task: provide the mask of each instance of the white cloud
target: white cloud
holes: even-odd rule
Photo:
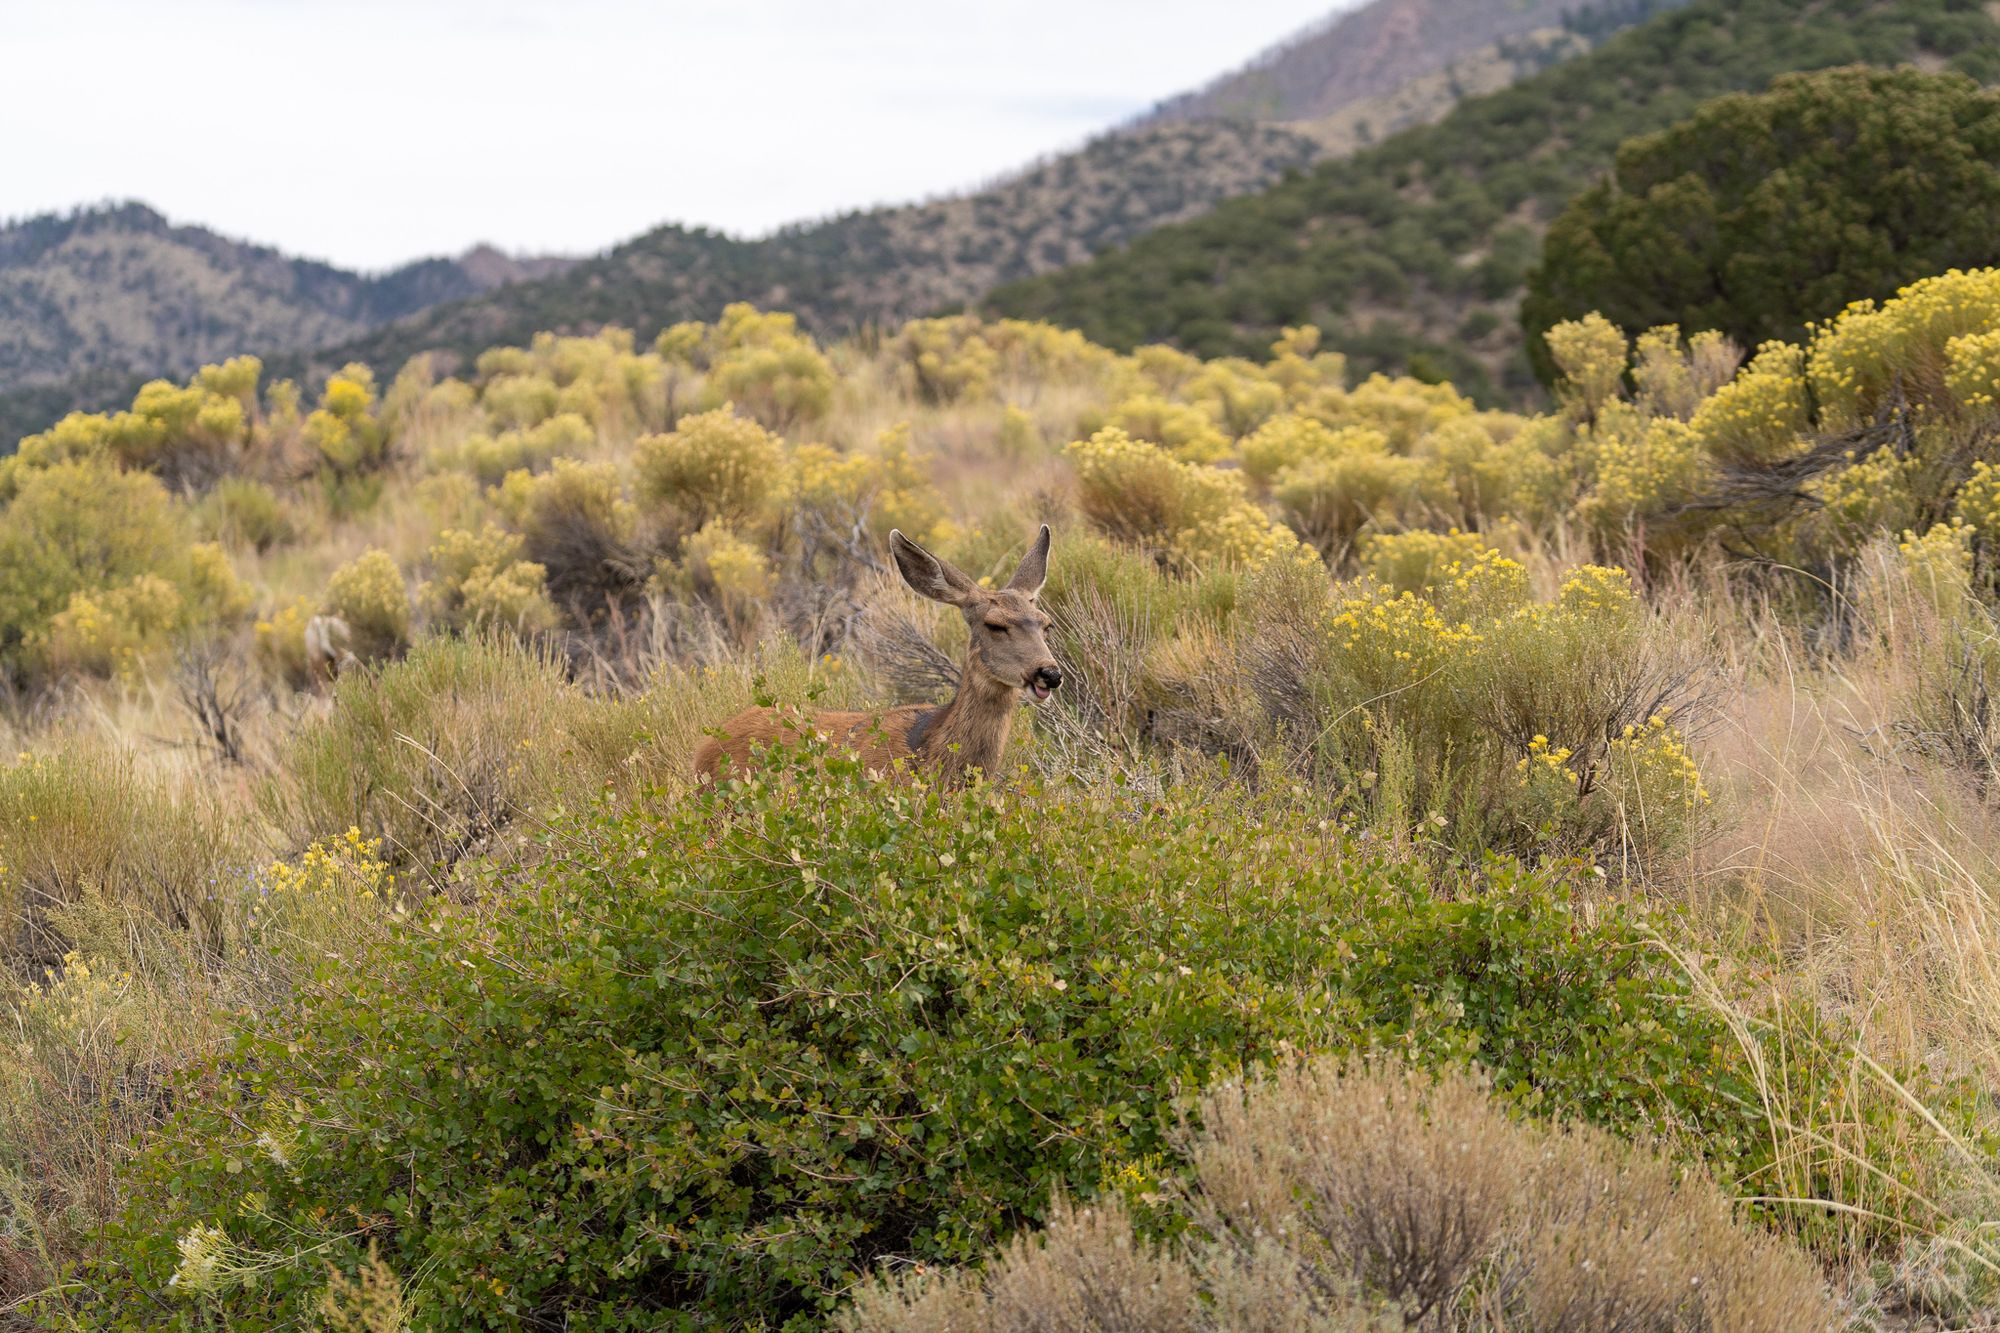
[[[374,268],[487,240],[514,250],[591,252],[670,219],[751,235],[800,218],[934,194],[988,178],[1207,79],[1325,12],[1336,0],[1027,0],[974,6],[949,0],[688,0],[658,5],[619,0],[349,0],[5,0],[9,77],[0,83],[0,134],[8,146],[0,215],[19,216],[106,198],[140,198],[172,216],[343,264]]]

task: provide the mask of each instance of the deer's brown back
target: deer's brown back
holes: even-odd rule
[[[870,768],[887,769],[896,759],[913,757],[922,742],[927,723],[941,710],[929,705],[913,705],[884,710],[820,712],[808,715],[813,734],[855,751]],[[728,775],[724,766],[738,773],[749,771],[753,749],[798,742],[801,722],[797,714],[770,708],[750,708],[734,716],[721,727],[722,736],[706,736],[695,752],[694,765],[698,778],[711,780]]]

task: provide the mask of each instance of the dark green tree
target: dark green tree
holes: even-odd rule
[[[1622,144],[1611,175],[1578,195],[1552,225],[1522,306],[1522,322],[1537,369],[1546,382],[1553,372],[1542,336],[1551,326],[1596,310],[1629,331],[1672,322],[1688,330],[1721,329],[1748,349],[1770,338],[1799,338],[1807,322],[1829,317],[1858,297],[1886,298],[1912,279],[2000,260],[2000,95],[1961,75],[1852,67],[1780,77],[1767,93],[1719,96],[1679,125]]]

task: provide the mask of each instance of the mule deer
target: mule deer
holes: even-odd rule
[[[961,610],[970,639],[956,694],[943,706],[913,705],[878,711],[823,711],[809,717],[814,732],[855,750],[870,768],[886,769],[899,758],[951,778],[973,768],[994,772],[1005,750],[1016,711],[1024,697],[1045,701],[1063,680],[1044,637],[1051,620],[1035,603],[1046,576],[1051,533],[1043,524],[1037,540],[1004,588],[990,590],[895,530],[889,543],[902,579],[917,593]],[[705,739],[694,756],[698,779],[715,780],[725,763],[747,770],[752,747],[781,741],[791,729],[776,708],[752,708],[728,720],[719,736]]]

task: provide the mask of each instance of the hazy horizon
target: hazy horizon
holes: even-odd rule
[[[669,221],[748,237],[850,209],[900,203],[966,188],[1082,141],[1168,97],[1200,85],[1353,0],[1245,0],[1222,26],[1198,0],[1067,5],[1031,0],[1000,13],[921,5],[773,0],[759,6],[583,0],[557,11],[521,2],[359,0],[338,6],[295,0],[195,0],[169,8],[125,0],[78,0],[14,15],[12,77],[0,90],[0,125],[13,125],[14,159],[0,189],[0,217],[11,219],[130,199],[171,218],[344,267],[375,271],[488,243],[512,253],[592,254]]]

